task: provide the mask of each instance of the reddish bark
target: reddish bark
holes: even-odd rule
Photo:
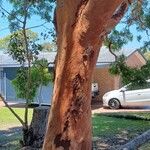
[[[92,75],[103,39],[103,36],[109,32],[120,20],[126,10],[128,3],[123,3],[123,0],[62,0],[57,0],[56,18],[57,20],[57,37],[58,51],[56,69],[54,92],[52,105],[51,112],[49,118],[47,133],[45,139],[43,150],[58,150],[62,149],[67,150],[91,150],[91,91],[91,83]],[[121,5],[120,9],[116,11],[120,5]]]

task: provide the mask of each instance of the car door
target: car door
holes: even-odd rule
[[[124,94],[124,98],[127,105],[133,105],[135,106],[139,105],[137,106],[149,105],[150,103],[150,90],[148,87],[147,89],[147,84],[145,88],[144,86],[140,87],[135,87],[133,88],[132,86],[132,89],[128,88],[127,89]]]
[[[150,83],[149,80],[145,86],[143,86],[142,92],[140,96],[141,98],[140,102],[143,103],[140,105],[150,105]]]
[[[124,95],[125,102],[128,106],[129,105],[133,104],[133,106],[135,102],[136,104],[139,100],[140,101],[141,98],[140,97],[141,93],[140,90],[133,90],[129,91],[131,90],[127,91],[129,90],[126,91],[123,93]]]
[[[141,102],[141,105],[150,105],[150,88],[146,89],[143,89],[140,96],[141,99],[138,101]]]

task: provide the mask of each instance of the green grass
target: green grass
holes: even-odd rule
[[[94,136],[103,137],[104,137],[116,134],[120,134],[124,132],[129,133],[130,133],[131,136],[137,134],[135,133],[140,133],[145,131],[149,129],[150,127],[150,121],[136,120],[127,119],[121,118],[110,117],[102,115],[94,115],[93,118],[93,132]]]
[[[20,131],[18,132],[13,132],[9,134],[8,133],[4,135],[5,134],[0,135],[0,145],[2,145],[0,148],[0,150],[19,150],[21,147],[19,143],[19,142],[22,137],[22,135]]]
[[[123,113],[124,112],[121,112],[117,113],[106,113],[102,115],[107,116],[119,118],[122,118],[136,120],[146,120],[150,121],[150,112],[135,112],[137,113],[133,112]]]
[[[121,142],[124,140],[124,144],[128,141],[148,130],[150,129],[150,121],[146,120],[141,120],[141,118],[145,118],[149,119],[150,118],[150,114],[148,113],[116,113],[115,115],[113,114],[97,114],[93,116],[93,135],[94,137],[98,137],[100,138],[102,143],[105,145],[109,144],[107,145],[113,146],[113,149],[116,145],[113,142],[122,144]],[[150,143],[146,143],[148,144],[143,145],[139,150],[150,150]],[[133,120],[131,116],[137,116],[140,118],[137,118]],[[108,139],[109,141],[108,143],[106,142]],[[104,143],[103,140],[105,140],[105,141]],[[123,118],[120,117],[123,116]],[[118,115],[119,117],[116,116]],[[126,119],[127,118],[129,119]]]
[[[150,143],[148,143],[144,145],[137,150],[150,150]]]
[[[10,128],[8,127],[21,126],[20,122],[18,121],[16,117],[12,114],[8,108],[4,107],[0,108],[0,130],[4,130]],[[22,108],[15,108],[14,110],[23,120],[24,118],[24,109]],[[33,113],[32,109],[29,109],[29,121],[31,120],[32,116],[32,111]]]
[[[19,150],[20,148],[19,141],[22,137],[21,128],[19,129],[17,128],[21,127],[21,124],[16,118],[10,111],[8,108],[4,107],[0,108],[0,150]],[[15,108],[14,110],[23,120],[24,116],[24,109],[22,108]],[[29,109],[29,122],[31,121],[32,117],[33,110],[31,109]]]
[[[150,119],[150,115],[148,112],[140,113],[116,113],[115,114],[114,118],[112,113],[110,116],[106,116],[110,114],[97,114],[92,117],[93,123],[93,136],[103,138],[112,137],[118,135],[126,134],[128,137],[130,139],[147,130],[150,128],[150,121],[140,120],[135,120],[115,117],[116,115],[123,116],[137,116],[142,118],[146,118]],[[6,146],[4,147],[0,147],[0,150],[16,150],[20,149],[19,145],[19,141],[21,138],[21,130],[16,130],[15,127],[17,127],[17,128],[22,125],[20,123],[6,107],[2,107],[1,109],[0,107],[0,145]],[[24,109],[22,108],[17,108],[13,109],[17,112],[22,119],[24,116]],[[29,120],[31,120],[33,111],[30,108],[29,113]],[[146,145],[139,150],[148,150]],[[5,133],[7,134],[3,134],[3,130]]]

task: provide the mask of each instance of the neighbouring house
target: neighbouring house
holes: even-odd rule
[[[17,61],[13,60],[11,56],[5,53],[1,52],[0,53],[0,93],[2,94],[6,101],[10,102],[24,102],[24,100],[22,99],[18,99],[16,95],[16,93],[13,86],[11,82],[15,77],[18,69],[19,69],[20,65]],[[50,101],[52,97],[53,83],[49,83],[49,85],[47,86],[42,86],[42,90],[40,93],[40,89],[37,93],[36,99],[35,97],[34,101],[35,103],[39,103],[40,100],[41,104],[50,104],[51,101]],[[43,52],[38,55],[39,59],[44,58],[48,60],[49,64],[49,70],[52,70],[54,66],[53,65],[54,59],[55,61],[56,52],[50,52],[52,53],[45,52]],[[39,94],[42,93],[41,95]]]
[[[100,101],[104,93],[108,92],[108,91],[120,88],[121,84],[121,81],[119,77],[113,76],[109,73],[109,68],[110,64],[114,62],[115,58],[106,48],[102,48],[94,71],[93,78],[93,82],[94,82],[98,83],[99,89],[99,99]],[[16,98],[16,94],[12,84],[11,85],[11,80],[14,79],[18,69],[20,66],[20,64],[12,59],[8,54],[1,52],[0,53],[0,92],[4,97],[7,101],[12,101],[19,102],[24,100]],[[143,56],[140,52],[136,51],[126,55],[127,57],[127,64],[133,67],[139,67],[145,64],[146,62],[145,58]],[[42,95],[39,95],[39,91],[34,101],[35,103],[39,103],[39,98],[43,98],[40,100],[42,104],[50,104],[52,96],[52,93],[53,85],[51,82],[49,85],[45,87],[44,85],[42,88]],[[50,71],[54,66],[54,62],[56,54],[56,52],[41,52],[38,57],[47,59],[50,64],[49,67]]]
[[[93,82],[94,82],[98,83],[99,89],[99,100],[102,100],[102,96],[107,92],[113,90],[119,89],[122,85],[121,78],[118,76],[114,76],[109,73],[109,68],[112,63],[115,62],[115,58],[114,55],[111,54],[108,49],[102,48],[99,56],[98,59],[96,67],[94,71],[93,78]],[[141,52],[136,50],[137,51],[123,53],[126,57],[126,62],[128,65],[129,66],[138,68],[146,64],[146,60],[142,53]],[[121,52],[120,53],[121,55]]]

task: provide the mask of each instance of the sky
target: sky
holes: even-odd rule
[[[43,40],[42,36],[40,36],[42,32],[45,33],[49,30],[47,29],[53,29],[53,27],[54,27],[52,23],[51,22],[49,23],[43,24],[45,25],[40,27],[34,28],[32,28],[32,31],[38,33],[40,40],[39,42],[44,43],[42,42],[52,41],[52,37],[48,38],[47,40]],[[7,18],[1,17],[1,13],[0,15],[0,38],[2,38],[10,34],[9,25],[8,20],[7,22]],[[31,19],[27,21],[27,28],[28,28],[40,25],[46,22],[44,20],[40,20],[42,19],[38,16],[34,15]],[[6,1],[4,1],[2,5],[2,7],[6,9],[6,10],[10,12],[11,8],[12,8],[10,4]]]
[[[136,35],[137,37],[138,33],[135,26],[134,25],[131,29],[133,34],[134,35],[133,40],[134,41],[130,42],[122,48],[123,50],[124,51],[128,53],[129,52],[131,52],[135,50],[136,49],[141,47],[143,43],[143,42],[142,40],[140,44],[136,39]],[[8,27],[9,25],[7,19],[5,19],[1,17],[0,18],[0,38],[2,38],[10,34],[9,27]],[[51,29],[53,28],[53,24],[52,23],[48,23],[44,25],[46,27],[40,27],[32,29],[32,31],[37,32],[39,36],[40,40],[39,43],[48,42],[48,41],[52,41],[52,37],[51,37],[45,41],[41,36],[40,37],[41,32],[45,32],[48,30],[46,29]],[[45,21],[42,21],[38,16],[34,16],[29,20],[28,21],[28,25],[26,26],[30,27],[39,25],[43,23]],[[10,11],[11,9],[11,5],[6,1],[5,0],[2,6],[7,10]],[[142,38],[143,36],[145,40],[147,39],[147,35],[144,33],[143,32],[142,36]],[[120,30],[122,29],[122,25],[118,24],[118,26],[116,28]]]

